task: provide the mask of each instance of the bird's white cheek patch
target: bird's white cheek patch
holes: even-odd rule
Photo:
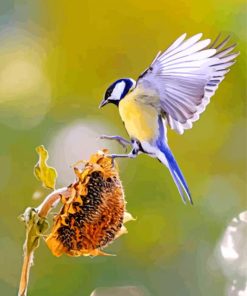
[[[112,93],[111,98],[111,99],[116,100],[120,100],[122,94],[123,94],[125,86],[125,82],[121,81],[123,82],[119,82],[118,85],[117,83]]]

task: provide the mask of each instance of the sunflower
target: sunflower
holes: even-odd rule
[[[133,219],[131,215],[126,212],[125,205],[126,205],[123,188],[120,180],[116,164],[111,158],[107,157],[108,150],[103,150],[91,156],[90,160],[86,163],[83,170],[74,167],[76,178],[75,182],[68,187],[70,194],[65,196],[61,195],[61,201],[63,205],[59,213],[54,218],[54,224],[51,232],[46,241],[47,245],[55,256],[59,256],[65,253],[71,256],[86,256],[109,255],[102,251],[108,244],[127,231],[124,225],[125,222]]]

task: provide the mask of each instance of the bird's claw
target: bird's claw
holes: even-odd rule
[[[103,139],[113,140],[117,141],[125,150],[126,153],[128,149],[127,148],[131,143],[131,142],[119,136],[109,136],[103,135],[98,138]]]
[[[106,157],[111,158],[113,160],[116,158],[134,158],[137,156],[131,152],[128,154],[107,154]]]

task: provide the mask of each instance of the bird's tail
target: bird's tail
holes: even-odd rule
[[[185,192],[191,204],[193,204],[192,198],[187,184],[185,179],[168,145],[162,143],[159,147],[160,152],[157,156],[160,161],[167,166],[171,174],[180,194],[182,199],[185,204],[186,202],[186,198],[185,200],[184,192]]]

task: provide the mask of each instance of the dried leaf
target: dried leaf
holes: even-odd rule
[[[56,182],[57,174],[56,170],[52,167],[48,166],[47,164],[48,156],[49,158],[48,152],[43,145],[36,147],[36,151],[39,155],[39,160],[37,164],[35,165],[34,170],[34,174],[37,178],[37,179],[41,181],[43,186],[47,188],[54,189],[55,187]]]

